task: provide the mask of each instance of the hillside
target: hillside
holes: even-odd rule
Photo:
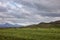
[[[29,27],[33,27],[31,28],[35,27],[39,27],[46,28],[50,28],[54,27],[55,28],[60,28],[60,20],[52,22],[47,23],[43,22],[42,22],[38,24],[34,25],[26,26]]]

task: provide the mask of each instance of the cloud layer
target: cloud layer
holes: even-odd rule
[[[0,21],[1,19],[0,23],[9,22],[16,23],[20,24],[18,23],[26,25],[42,22],[48,22],[58,20],[60,20],[60,0],[0,0]]]

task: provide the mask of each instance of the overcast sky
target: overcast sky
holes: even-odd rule
[[[31,24],[42,22],[48,22],[58,20],[60,20],[60,0],[0,0],[0,23],[10,22],[11,23],[17,23],[22,25],[26,25]]]

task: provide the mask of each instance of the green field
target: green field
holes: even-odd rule
[[[0,29],[0,40],[60,40],[60,28],[8,28],[6,29]]]

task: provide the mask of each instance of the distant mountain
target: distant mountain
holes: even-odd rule
[[[15,24],[7,23],[2,23],[1,25],[0,23],[0,28],[12,27],[21,27],[22,25]]]

